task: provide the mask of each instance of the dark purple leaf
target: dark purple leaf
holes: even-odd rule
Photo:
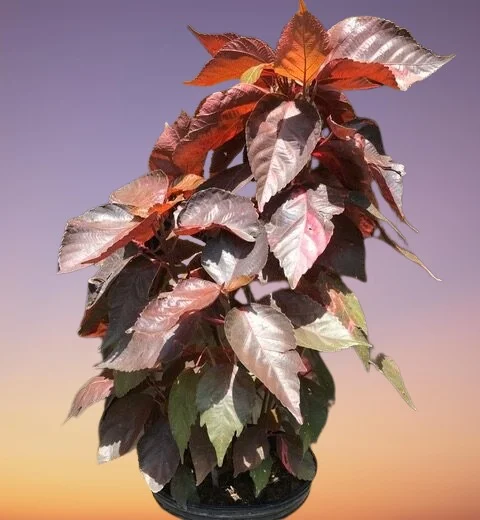
[[[258,426],[252,426],[245,429],[237,440],[235,441],[233,451],[234,477],[236,478],[240,473],[255,469],[269,456],[270,450],[270,446],[265,428]]]
[[[180,462],[180,455],[166,418],[161,417],[152,427],[148,429],[138,443],[137,450],[140,469],[144,477],[152,492],[156,493],[160,492],[167,483],[172,479],[175,474]]]
[[[232,193],[239,190],[248,184],[252,180],[253,175],[247,162],[238,166],[234,166],[215,175],[210,177],[197,191],[201,191],[213,188],[224,190]]]
[[[170,484],[170,493],[172,497],[182,509],[186,510],[188,503],[195,504],[200,503],[200,500],[195,483],[195,478],[192,469],[185,465],[181,465],[177,470]]]
[[[205,427],[201,427],[197,425],[192,428],[189,446],[196,476],[196,483],[198,487],[201,484],[216,465],[217,463],[217,458],[215,450],[209,438]]]
[[[281,435],[277,437],[277,452],[282,463],[286,470],[300,480],[313,480],[316,473],[316,466],[311,452],[307,451],[304,455],[302,444],[298,438],[285,435]]]
[[[105,411],[100,421],[99,428],[99,432],[100,444],[98,452],[98,462],[103,463],[108,462],[127,453],[136,446],[138,440],[143,432],[145,424],[150,416],[154,405],[154,400],[150,395],[142,394],[130,394],[120,399],[115,399],[109,407]]]
[[[245,146],[245,136],[243,131],[236,136],[215,150],[212,155],[210,166],[210,176],[213,177],[227,168],[235,158],[243,149]]]

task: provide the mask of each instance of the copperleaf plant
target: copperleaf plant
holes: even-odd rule
[[[190,84],[208,86],[232,79],[240,83],[205,97],[191,117],[184,112],[159,136],[149,159],[150,172],[112,193],[109,202],[68,221],[59,255],[59,272],[71,272],[98,263],[99,271],[89,282],[87,303],[79,334],[101,339],[99,371],[76,395],[69,416],[76,416],[92,404],[105,399],[105,410],[100,422],[98,460],[105,463],[137,447],[141,472],[154,493],[170,483],[170,493],[181,503],[199,500],[195,489],[211,474],[216,482],[220,471],[231,471],[234,479],[249,471],[258,496],[268,484],[275,460],[298,479],[312,479],[315,473],[310,448],[320,435],[335,397],[334,382],[320,354],[353,348],[367,369],[372,365],[382,372],[410,406],[414,407],[395,361],[384,354],[373,356],[365,318],[358,300],[342,279],[343,275],[365,280],[365,238],[378,238],[427,270],[420,259],[386,233],[389,225],[402,242],[405,236],[380,210],[374,185],[398,218],[408,224],[402,206],[404,167],[387,156],[376,122],[356,115],[343,91],[388,86],[402,91],[431,75],[453,57],[434,54],[416,42],[409,32],[384,19],[357,16],[340,22],[327,31],[301,0],[298,11],[282,31],[276,50],[261,40],[233,34],[204,34],[190,29],[212,57]],[[258,300],[250,284],[271,284],[271,296]],[[253,180],[256,192],[252,198],[242,194],[244,187]],[[210,170],[207,176],[206,161],[211,151]]]

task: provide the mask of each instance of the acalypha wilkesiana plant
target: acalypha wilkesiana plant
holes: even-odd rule
[[[69,416],[76,416],[93,403],[106,399],[100,424],[98,460],[105,463],[136,448],[141,471],[154,493],[168,484],[177,502],[198,501],[197,489],[211,472],[215,483],[222,471],[232,471],[232,483],[241,473],[250,472],[257,497],[268,484],[274,464],[280,464],[295,477],[309,481],[316,472],[310,446],[317,440],[335,397],[334,382],[320,354],[353,348],[367,370],[373,365],[391,382],[409,405],[413,406],[395,361],[383,354],[373,355],[360,302],[342,281],[342,275],[366,281],[364,240],[373,236],[426,269],[421,260],[386,233],[387,225],[404,241],[401,231],[379,210],[374,184],[400,221],[407,224],[402,205],[404,167],[386,154],[376,122],[356,115],[343,91],[388,86],[402,91],[433,73],[452,58],[439,56],[418,44],[407,31],[389,21],[373,17],[351,17],[326,30],[301,0],[298,11],[283,30],[275,50],[261,40],[232,33],[205,34],[189,29],[212,57],[190,85],[208,86],[229,80],[240,80],[234,86],[206,97],[191,116],[182,111],[173,125],[166,125],[149,156],[149,172],[111,194],[109,202],[68,221],[59,254],[59,271],[65,273],[98,263],[99,270],[89,281],[86,309],[78,334],[101,339],[100,373],[85,384],[75,397]],[[268,297],[258,299],[250,284],[273,284]],[[245,196],[245,187],[254,184],[255,196]]]

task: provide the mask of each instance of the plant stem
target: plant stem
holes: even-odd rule
[[[251,303],[256,301],[256,300],[251,289],[250,285],[248,285],[244,287],[245,296],[246,296],[248,303]]]
[[[219,488],[219,480],[218,471],[217,467],[214,467],[211,472],[212,483],[215,488]]]

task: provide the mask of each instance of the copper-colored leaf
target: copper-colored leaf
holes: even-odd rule
[[[132,329],[133,334],[125,348],[119,352],[115,352],[110,358],[99,366],[124,371],[133,371],[155,367],[163,348],[178,332],[183,333],[181,320],[188,314],[206,308],[216,300],[220,293],[220,287],[215,283],[196,278],[179,281],[172,291],[160,294],[158,298],[150,302],[140,315]],[[191,323],[187,329],[191,330]]]
[[[178,448],[172,434],[167,420],[162,416],[143,436],[138,443],[137,450],[140,470],[153,493],[157,493],[161,491],[166,484],[173,478],[180,462],[180,457]]]
[[[129,213],[125,207],[112,204],[108,204],[89,211],[80,216],[68,221],[62,241],[58,260],[59,272],[64,273],[71,272],[87,266],[87,264],[99,262],[111,254],[116,250],[124,246],[134,239],[143,242],[155,234],[153,227],[156,221],[156,215],[152,215],[143,221]]]
[[[318,19],[309,12],[303,5],[285,27],[282,32],[276,50],[277,57],[274,65],[274,69],[276,73],[292,79],[303,85],[310,83],[316,76],[330,49],[328,34]]]
[[[194,194],[178,217],[176,234],[193,234],[199,231],[213,227],[223,227],[246,241],[253,242],[259,231],[259,224],[258,215],[252,202],[248,198],[235,195],[223,190],[215,188],[211,188]]]
[[[348,18],[338,23],[328,31],[332,50],[318,76],[319,82],[327,82],[337,88],[348,89],[368,88],[385,85],[405,91],[415,82],[425,79],[451,60],[453,56],[439,56],[418,44],[407,30],[396,26],[393,22],[379,18],[366,16]]]
[[[296,287],[301,277],[314,263],[326,248],[332,236],[334,229],[331,219],[334,215],[342,213],[344,209],[342,196],[336,190],[330,189],[321,184],[316,190],[298,190],[275,212],[267,226],[268,241],[272,251],[279,261],[292,288]]]
[[[142,217],[147,217],[153,207],[164,202],[167,194],[169,183],[167,176],[162,171],[154,171],[135,180],[112,193],[110,197],[110,202],[121,205],[128,206],[130,213]]]
[[[247,71],[253,67],[261,64],[273,62],[275,58],[274,51],[264,42],[256,38],[239,37],[226,43],[205,66],[196,78],[185,83],[189,85],[202,86],[209,86],[226,81],[239,78]]]
[[[202,266],[207,272],[219,285],[223,285],[225,291],[233,291],[249,283],[256,277],[266,264],[268,255],[268,245],[266,233],[262,225],[254,243],[244,241],[226,232],[221,232],[218,236],[214,237],[207,242],[202,253]]]
[[[202,185],[206,181],[202,176],[191,174],[187,174],[177,178],[169,188],[169,195],[175,195],[192,192]]]
[[[154,404],[154,400],[150,395],[142,394],[130,394],[120,399],[115,399],[109,407],[105,411],[100,421],[99,428],[99,432],[100,444],[98,452],[98,462],[103,463],[108,462],[125,454],[135,447],[138,440],[142,434],[145,424],[151,413]]]
[[[205,160],[209,150],[215,150],[236,136],[244,130],[246,120],[258,101],[265,95],[265,90],[253,85],[239,84],[223,92],[216,92],[205,99],[200,105],[191,123],[189,131],[178,146],[173,156],[174,163],[185,173],[202,174]]]
[[[208,52],[213,56],[225,45],[232,40],[236,39],[241,36],[235,33],[231,33],[211,34],[201,33],[197,31],[192,27],[188,25],[188,28],[192,34],[196,37]]]
[[[78,416],[86,409],[92,405],[110,396],[112,393],[114,382],[111,374],[105,372],[100,375],[91,378],[76,394],[72,403],[67,419]]]
[[[192,428],[189,444],[193,465],[195,470],[197,487],[201,484],[216,465],[217,463],[217,458],[215,450],[209,438],[205,427],[201,427],[197,425]]]
[[[165,168],[166,164],[170,161],[179,143],[185,136],[188,132],[191,121],[190,117],[186,112],[182,111],[176,121],[171,125],[166,124],[164,130],[158,139],[151,153],[149,160],[149,166],[150,170],[166,169],[165,173],[171,177],[176,177],[176,172],[172,171],[172,167]]]
[[[252,171],[257,183],[257,198],[259,209],[263,212],[264,205],[277,193],[283,188],[300,172],[310,159],[314,149],[321,136],[322,122],[316,107],[307,101],[302,99],[287,101],[282,97],[270,94],[260,101],[249,119],[246,129],[248,156]]]
[[[249,306],[230,310],[225,319],[225,333],[229,342],[241,363],[250,371],[263,382],[263,383],[295,417],[299,423],[303,423],[300,410],[300,385],[298,373],[303,372],[305,368],[297,351],[293,328],[289,320],[280,312],[269,306],[257,304],[252,304]]]
[[[250,426],[244,430],[234,444],[233,453],[234,477],[237,477],[240,473],[257,468],[269,455],[270,451],[270,447],[267,435],[267,431],[262,426]]]

